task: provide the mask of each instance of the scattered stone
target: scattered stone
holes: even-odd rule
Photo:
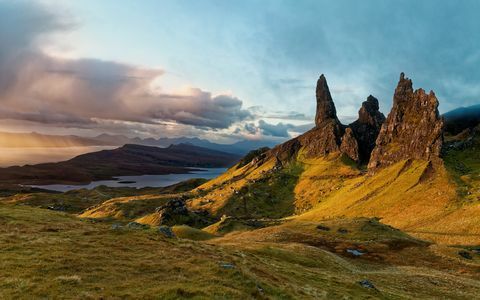
[[[362,287],[370,289],[376,289],[376,288],[373,284],[373,283],[366,279],[362,280],[358,282]]]
[[[347,234],[349,231],[347,229],[343,228],[340,228],[336,231],[339,233],[343,234]]]
[[[149,227],[149,225],[143,224],[136,222],[131,222],[126,225],[126,226],[131,229],[148,229]]]
[[[177,198],[169,201],[163,205],[156,208],[155,212],[159,215],[159,224],[169,226],[185,224],[191,226],[206,226],[211,223],[208,212],[205,210],[195,210],[197,211],[189,210],[187,207],[185,198]]]
[[[257,289],[258,292],[263,295],[264,293],[264,289],[258,284],[256,285]]]
[[[224,269],[234,269],[235,267],[235,265],[231,263],[230,263],[223,262],[219,263],[219,266]]]
[[[364,255],[365,253],[360,251],[356,249],[347,249],[346,252],[351,254],[356,257],[358,257]]]
[[[111,229],[114,230],[118,230],[122,229],[123,226],[121,224],[115,223],[116,224],[112,224]]]
[[[330,231],[330,228],[326,226],[322,225],[318,225],[316,228],[320,230],[326,231]]]
[[[164,235],[165,237],[170,238],[174,238],[175,236],[174,232],[172,231],[171,227],[165,226],[161,226],[158,228],[158,232]]]
[[[63,206],[47,206],[47,209],[55,211],[66,211],[66,208]]]
[[[474,258],[472,256],[468,251],[462,250],[458,252],[458,256],[459,255],[464,258],[470,260]]]

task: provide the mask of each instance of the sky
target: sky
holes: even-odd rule
[[[371,94],[379,99],[381,110],[387,115],[391,107],[393,92],[401,71],[412,79],[415,87],[434,90],[439,100],[441,113],[480,102],[480,20],[480,1],[405,0],[401,1],[367,0],[363,1],[279,0],[81,0],[0,0],[0,131],[90,135],[106,133],[145,137],[193,136],[226,143],[244,139],[285,140],[312,127],[315,110],[315,84],[320,74],[325,74],[341,121],[347,124],[355,120],[361,103]]]

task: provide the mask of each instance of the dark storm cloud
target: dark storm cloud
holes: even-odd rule
[[[288,131],[294,128],[295,128],[295,126],[291,124],[278,123],[277,125],[267,123],[263,120],[260,120],[258,126],[264,135],[279,137],[289,137],[289,135]]]
[[[68,127],[77,125],[81,127],[98,125],[98,120],[111,120],[152,124],[168,121],[195,126],[200,128],[223,129],[230,127],[233,123],[251,118],[251,114],[242,108],[242,100],[230,95],[215,95],[197,88],[193,88],[181,94],[158,93],[153,87],[154,81],[164,74],[164,70],[143,68],[116,62],[93,59],[63,59],[46,55],[39,50],[39,40],[52,32],[69,29],[71,26],[60,17],[44,9],[41,5],[33,3],[0,1],[0,118],[4,119],[21,120],[46,124],[55,124]]]
[[[480,103],[480,95],[478,91],[480,54],[480,20],[478,16],[480,1],[470,0],[458,1],[426,0],[422,1],[410,0],[396,2],[379,0],[359,1],[320,1],[316,0],[294,1],[287,0],[276,6],[277,1],[266,1],[271,4],[268,14],[272,18],[264,18],[259,30],[262,41],[254,44],[259,73],[266,85],[272,88],[273,98],[293,106],[300,101],[313,108],[314,81],[322,72],[326,75],[340,114],[352,114],[367,95],[373,93],[380,99],[382,108],[387,112],[391,105],[394,88],[402,71],[412,78],[415,86],[435,91],[440,101],[440,109],[444,112],[455,107]],[[291,74],[297,74],[290,80],[281,78]],[[255,11],[256,1],[247,1]]]

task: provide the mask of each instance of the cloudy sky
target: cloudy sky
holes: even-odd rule
[[[402,70],[413,80],[415,87],[435,91],[440,101],[441,112],[478,103],[480,98],[480,1],[472,0],[455,1],[425,0],[396,1],[244,0],[81,0],[0,0],[0,131],[35,131],[43,133],[93,135],[103,132],[133,136],[196,136],[220,142],[229,142],[241,139],[285,139],[311,127],[315,106],[314,91],[316,80],[322,72],[326,75],[341,120],[346,123],[354,120],[361,103],[370,93],[379,98],[382,111],[387,114],[391,106],[393,90]]]

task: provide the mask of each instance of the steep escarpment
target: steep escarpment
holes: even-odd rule
[[[287,141],[286,146],[300,147],[304,148],[306,155],[311,157],[314,156],[323,156],[340,150],[341,140],[344,130],[342,125],[338,119],[336,114],[336,110],[325,76],[322,74],[317,82],[316,91],[316,98],[317,106],[315,120],[315,128],[298,137],[297,142],[289,143]],[[280,146],[278,150],[285,150],[285,147]]]
[[[378,100],[371,95],[362,103],[357,120],[347,126],[341,124],[337,117],[335,107],[325,77],[321,76],[317,83],[316,97],[317,107],[315,128],[272,149],[260,149],[251,153],[224,174],[183,195],[166,195],[129,199],[124,198],[108,201],[101,207],[88,210],[81,216],[127,218],[143,224],[156,225],[186,224],[200,228],[223,219],[234,220],[244,228],[246,224],[267,223],[290,220],[297,222],[319,222],[329,218],[379,217],[386,223],[427,239],[449,243],[470,243],[479,241],[478,216],[480,205],[477,191],[479,186],[477,173],[479,160],[477,144],[468,142],[461,148],[455,147],[445,154],[446,164],[435,164],[440,157],[442,119],[438,116],[438,102],[433,93],[427,94],[422,90],[413,91],[411,81],[402,75],[394,96],[393,108],[387,120],[379,110]],[[362,166],[368,162],[374,165],[368,175]],[[463,155],[467,146],[469,159]],[[442,228],[442,232],[437,232],[435,228]],[[464,231],[471,235],[458,234]],[[456,209],[462,203],[462,209]]]
[[[443,142],[443,120],[440,116],[438,110],[438,101],[433,91],[427,95],[423,89],[413,90],[412,81],[404,76],[402,72],[393,99],[393,106],[391,111],[381,129],[378,137],[368,165],[369,169],[374,169],[387,166],[406,159],[431,160],[438,162]]]
[[[381,127],[385,119],[384,115],[379,111],[379,104],[377,99],[370,95],[360,108],[358,120],[347,126],[343,125],[338,119],[335,106],[325,76],[322,74],[317,82],[316,93],[316,98],[317,106],[315,120],[315,127],[304,134],[281,145],[273,149],[272,155],[283,161],[290,159],[301,149],[303,154],[309,158],[326,156],[331,153],[342,153],[351,159],[358,163],[368,163],[369,158],[374,146]]]
[[[369,161],[371,153],[374,149],[376,140],[380,131],[381,127],[385,120],[385,116],[379,110],[379,103],[377,99],[371,95],[363,102],[358,114],[359,116],[357,120],[349,125],[356,140],[358,145],[358,152],[356,155],[356,159],[350,155],[352,159],[366,163]],[[348,149],[351,153],[355,153],[352,149]],[[344,153],[348,154],[344,149]]]

